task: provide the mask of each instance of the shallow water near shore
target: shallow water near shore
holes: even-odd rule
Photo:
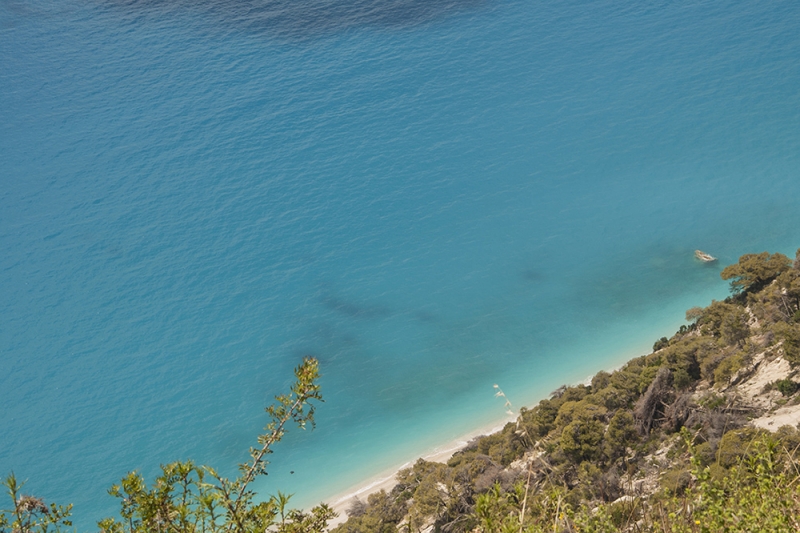
[[[160,463],[190,457],[232,474],[265,422],[262,407],[291,383],[291,371],[305,354],[321,360],[323,396],[314,432],[293,431],[276,448],[269,476],[257,485],[262,493],[293,492],[296,505],[310,505],[506,415],[491,385],[499,384],[517,409],[543,397],[563,382],[577,382],[649,350],[656,338],[675,332],[687,308],[728,294],[718,272],[742,253],[769,250],[793,255],[800,242],[796,213],[800,207],[800,7],[788,2],[643,6],[636,3],[426,2],[174,2],[75,0],[60,2],[0,1],[0,82],[5,102],[0,108],[0,380],[0,475],[12,470],[48,501],[73,502],[80,531],[117,509],[105,490],[132,468],[152,476]],[[692,255],[699,248],[720,258],[716,264],[700,264]]]

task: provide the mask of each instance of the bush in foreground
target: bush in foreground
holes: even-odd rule
[[[321,533],[335,514],[329,506],[323,504],[305,512],[288,508],[289,496],[279,493],[265,501],[258,501],[250,485],[255,478],[266,474],[267,460],[273,445],[283,438],[288,423],[293,422],[302,428],[314,423],[314,401],[321,401],[318,362],[312,358],[306,358],[295,370],[296,380],[288,394],[277,396],[274,404],[266,408],[270,421],[265,428],[265,433],[258,437],[258,446],[250,449],[251,459],[240,466],[240,475],[234,479],[227,479],[211,467],[195,465],[192,461],[176,462],[162,466],[162,474],[149,486],[138,472],[131,472],[108,492],[120,500],[120,517],[103,519],[98,525],[103,533],[246,533],[271,531],[277,533]],[[41,499],[20,494],[21,485],[11,473],[3,482],[13,503],[13,509],[0,511],[0,533],[58,532],[70,527],[71,506],[45,505]]]

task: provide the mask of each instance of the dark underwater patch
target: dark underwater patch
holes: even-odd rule
[[[319,299],[323,306],[330,310],[351,318],[367,319],[384,318],[390,314],[389,309],[380,305],[364,304],[348,300],[332,295],[324,295]]]
[[[520,273],[521,278],[526,281],[533,282],[539,282],[544,279],[544,275],[540,271],[533,269],[526,269]]]
[[[175,12],[179,10],[190,10],[203,12],[213,17],[215,24],[222,24],[238,30],[284,38],[299,39],[312,38],[336,32],[367,27],[400,28],[412,27],[442,19],[450,15],[487,4],[490,0],[302,0],[208,0],[200,2],[187,0],[106,0],[109,5],[128,10],[145,10],[159,12]]]

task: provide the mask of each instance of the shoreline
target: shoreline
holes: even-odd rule
[[[441,462],[446,463],[453,455],[467,446],[469,442],[478,437],[490,435],[501,431],[507,423],[516,421],[520,414],[518,409],[513,415],[507,415],[503,418],[463,434],[455,439],[449,440],[395,466],[383,470],[323,500],[327,504],[331,506],[338,516],[328,522],[328,531],[348,520],[347,510],[356,498],[365,502],[369,496],[382,490],[390,491],[396,484],[396,476],[403,469],[410,467],[419,459],[434,462]],[[581,379],[562,382],[562,385],[589,385],[596,373],[603,370],[612,372],[622,367],[635,356],[632,350],[622,362],[618,361],[608,368],[598,370]],[[524,407],[530,408],[537,405],[539,401],[551,395],[547,393]]]
[[[702,302],[712,301],[717,296],[718,288],[713,286],[699,295],[693,295],[690,299],[674,301],[672,306],[665,306],[653,316],[649,315],[644,323],[650,327],[637,327],[635,332],[622,332],[623,342],[616,339],[607,345],[600,343],[605,349],[598,348],[598,339],[594,339],[593,349],[597,357],[581,369],[570,369],[545,383],[539,383],[533,394],[521,399],[520,406],[532,408],[562,385],[588,385],[596,374],[601,371],[612,372],[621,368],[634,358],[651,352],[650,339],[657,338],[667,332],[676,330],[683,321],[674,319],[676,311],[669,308],[685,309]],[[396,475],[400,470],[412,466],[417,459],[445,463],[453,454],[462,449],[475,437],[492,434],[499,431],[509,422],[515,421],[519,415],[519,407],[512,416],[507,415],[427,450],[403,461],[398,461],[394,467],[387,468],[321,500],[331,506],[338,516],[329,522],[328,529],[332,529],[349,519],[346,512],[355,498],[365,502],[370,495],[381,490],[391,490],[396,484]],[[581,346],[571,346],[573,351]]]
[[[348,517],[346,512],[355,498],[365,502],[369,495],[384,490],[389,491],[397,483],[396,476],[402,470],[411,466],[419,459],[434,462],[446,462],[456,453],[461,450],[477,437],[493,434],[501,430],[507,423],[515,421],[520,413],[516,413],[512,416],[507,416],[502,419],[469,432],[421,454],[400,464],[384,470],[360,482],[355,484],[325,500],[339,516],[329,521],[328,528],[333,528],[346,521]]]

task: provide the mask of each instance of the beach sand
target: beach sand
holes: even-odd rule
[[[506,424],[517,420],[519,413],[506,416],[434,448],[425,453],[383,471],[363,481],[356,484],[326,500],[339,516],[329,522],[329,530],[348,520],[347,512],[356,498],[365,502],[369,495],[383,490],[390,491],[396,483],[396,476],[400,470],[410,467],[420,458],[434,462],[446,462],[458,451],[464,448],[475,438],[499,432]],[[612,372],[620,368],[635,356],[628,354],[619,362],[606,370]],[[573,385],[581,384],[590,385],[595,373],[593,373],[582,379],[569,384]],[[537,400],[530,404],[529,408],[538,404]],[[639,353],[635,350],[629,353]],[[550,395],[543,395],[541,399]]]
[[[371,477],[350,487],[344,491],[328,499],[327,503],[334,509],[338,516],[329,522],[329,528],[333,528],[347,520],[347,510],[356,498],[362,501],[366,501],[369,495],[384,490],[389,491],[396,483],[396,476],[399,471],[413,465],[419,459],[415,457]],[[454,454],[465,447],[476,437],[487,435],[500,431],[507,423],[515,421],[518,415],[516,414],[494,422],[490,425],[472,431],[444,444],[430,450],[419,457],[427,461],[440,462],[445,462]]]

